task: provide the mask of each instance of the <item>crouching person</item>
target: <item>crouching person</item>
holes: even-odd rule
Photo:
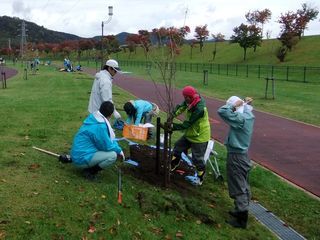
[[[123,151],[115,140],[115,134],[109,122],[109,120],[114,111],[114,107],[113,103],[109,101],[104,101],[101,105],[99,110],[91,114],[84,120],[83,124],[75,135],[71,151],[71,157],[75,166],[84,170],[84,175],[88,180],[96,180],[96,174],[101,170],[106,168],[114,163],[119,158],[124,160],[125,157]]]
[[[236,96],[232,96],[227,100],[226,104],[218,109],[218,113],[223,120],[229,125],[229,132],[226,138],[225,143],[227,150],[227,179],[229,195],[234,201],[234,210],[228,212],[234,219],[227,222],[232,226],[238,228],[247,228],[248,212],[251,195],[249,181],[249,174],[252,164],[250,159],[248,156],[248,149],[250,145],[253,129],[255,117],[252,112],[252,108],[251,104],[252,100],[250,97],[243,100]]]
[[[179,166],[182,152],[187,153],[189,149],[191,149],[192,157],[192,161],[196,168],[197,172],[197,180],[196,185],[202,185],[204,176],[206,168],[205,164],[204,157],[211,134],[209,119],[205,101],[197,92],[192,86],[186,86],[183,90],[182,95],[183,93],[184,100],[181,104],[177,105],[173,113],[171,118],[173,118],[185,112],[186,112],[186,119],[181,123],[173,123],[172,131],[180,130],[184,131],[184,135],[174,144],[173,154],[173,158],[171,162],[171,171],[175,170]]]

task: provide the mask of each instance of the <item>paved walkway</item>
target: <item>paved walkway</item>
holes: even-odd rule
[[[256,118],[255,126],[250,153],[251,158],[256,162],[309,192],[320,197],[320,149],[319,145],[320,139],[320,128],[315,126],[305,124],[258,111],[254,111]],[[134,95],[138,98],[150,100],[158,104],[160,108],[164,109],[164,104],[158,92],[165,92],[164,86],[160,84],[155,87],[153,82],[147,81],[124,74],[120,75],[118,74],[114,82],[118,86]],[[227,125],[221,121],[217,114],[217,110],[224,102],[209,97],[205,97],[211,121],[212,137],[222,143],[228,131]],[[177,89],[175,95],[175,102],[178,103],[182,101],[182,97],[181,90]],[[83,69],[88,73],[92,75],[96,72],[92,69]],[[14,71],[8,70],[7,77],[13,75]]]
[[[320,128],[318,127],[287,119],[258,111],[254,111],[256,118],[254,131],[250,153],[250,157],[256,162],[276,173],[291,182],[297,185],[320,198]],[[158,91],[165,92],[163,85],[159,84],[156,88],[153,82],[135,78],[129,75],[117,75],[114,84],[142,99],[147,99],[156,103],[163,109],[164,104],[159,96]],[[227,125],[223,122],[217,114],[217,110],[224,102],[209,97],[205,97],[211,120],[212,135],[214,139],[223,142],[228,130]],[[176,90],[176,103],[181,102],[182,98],[181,90]]]

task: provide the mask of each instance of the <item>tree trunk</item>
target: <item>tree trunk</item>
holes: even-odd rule
[[[243,58],[244,62],[246,60],[246,56],[247,48],[244,47],[243,50],[244,48],[244,53]]]

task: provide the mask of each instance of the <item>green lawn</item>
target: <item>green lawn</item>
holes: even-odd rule
[[[0,123],[0,212],[0,239],[278,239],[250,216],[248,231],[230,228],[225,222],[228,217],[227,211],[234,205],[228,196],[226,183],[215,182],[212,173],[207,174],[204,185],[198,188],[190,186],[188,191],[174,187],[165,189],[151,185],[134,177],[128,166],[122,166],[125,173],[123,177],[123,205],[118,205],[117,200],[117,165],[103,172],[98,183],[89,182],[82,178],[81,173],[70,164],[61,164],[55,158],[33,150],[32,145],[58,153],[69,152],[73,136],[87,114],[87,106],[93,78],[83,73],[62,73],[51,67],[41,66],[38,75],[29,75],[27,80],[23,80],[21,73],[8,81],[8,89],[0,89],[0,113],[2,117]],[[318,224],[320,209],[318,200],[284,182],[269,172],[256,165],[251,174],[253,197],[308,239],[318,239],[320,234]],[[114,99],[117,105],[121,105],[133,96],[116,87]],[[224,176],[226,153],[224,147],[216,144],[221,171]],[[121,144],[128,156],[128,147],[125,143]],[[174,139],[179,137],[174,133]]]

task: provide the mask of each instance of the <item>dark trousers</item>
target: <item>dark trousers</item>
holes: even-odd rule
[[[174,156],[178,158],[181,158],[181,154],[183,151],[186,155],[188,154],[188,150],[191,149],[192,157],[192,161],[198,171],[203,171],[205,170],[204,157],[206,150],[208,142],[200,143],[193,143],[188,140],[185,136],[183,136],[175,143],[173,151]]]
[[[227,153],[227,181],[228,185],[229,195],[233,200],[234,198],[235,211],[243,212],[244,211],[248,211],[251,195],[250,187],[249,182],[249,173],[252,166],[251,161],[248,157],[247,153],[242,154],[240,153]]]

